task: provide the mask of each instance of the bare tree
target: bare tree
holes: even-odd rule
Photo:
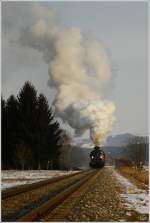
[[[145,142],[143,137],[135,136],[129,143],[128,148],[129,146],[130,152],[130,158],[132,162],[134,167],[139,170],[142,170],[144,164],[145,150]]]
[[[64,131],[62,131],[61,139],[61,143],[62,147],[61,148],[61,152],[59,160],[60,165],[61,169],[69,169],[71,165],[71,137]]]

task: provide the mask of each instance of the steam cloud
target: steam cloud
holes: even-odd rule
[[[114,115],[115,107],[113,103],[103,99],[103,91],[111,79],[111,64],[103,46],[100,42],[95,40],[91,41],[86,39],[78,28],[66,28],[60,25],[55,17],[53,11],[43,8],[37,4],[33,6],[33,14],[35,18],[35,21],[31,27],[21,31],[20,41],[22,45],[34,48],[43,53],[43,57],[49,67],[50,86],[55,88],[57,91],[54,102],[56,110],[56,114],[65,121],[75,130],[76,134],[81,135],[85,130],[90,129],[91,138],[95,145],[99,145],[102,141],[107,133],[111,130],[115,119]]]

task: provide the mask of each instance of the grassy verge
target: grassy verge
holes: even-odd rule
[[[149,175],[148,171],[144,170],[142,170],[140,171],[135,169],[131,167],[120,167],[119,170],[121,173],[127,177],[127,176],[131,178],[133,178],[139,182],[144,184],[148,186],[149,180]]]

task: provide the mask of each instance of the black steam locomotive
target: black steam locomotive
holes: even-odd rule
[[[95,146],[94,150],[90,153],[90,167],[95,168],[99,168],[104,166],[105,164],[105,155],[104,151],[100,148],[101,147]]]

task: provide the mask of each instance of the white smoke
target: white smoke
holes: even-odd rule
[[[74,128],[77,134],[82,134],[85,130],[90,129],[91,137],[93,141],[96,145],[101,143],[105,136],[112,128],[115,119],[114,116],[115,107],[113,103],[103,99],[103,89],[105,89],[111,78],[111,68],[110,61],[103,46],[100,42],[95,40],[93,41],[85,40],[79,28],[65,28],[59,25],[52,10],[45,9],[38,5],[34,5],[33,11],[35,18],[35,23],[29,28],[22,30],[20,38],[20,42],[25,46],[34,48],[43,53],[44,60],[48,63],[49,67],[50,86],[55,88],[57,91],[54,102],[56,110],[56,114],[69,124],[73,128]]]

